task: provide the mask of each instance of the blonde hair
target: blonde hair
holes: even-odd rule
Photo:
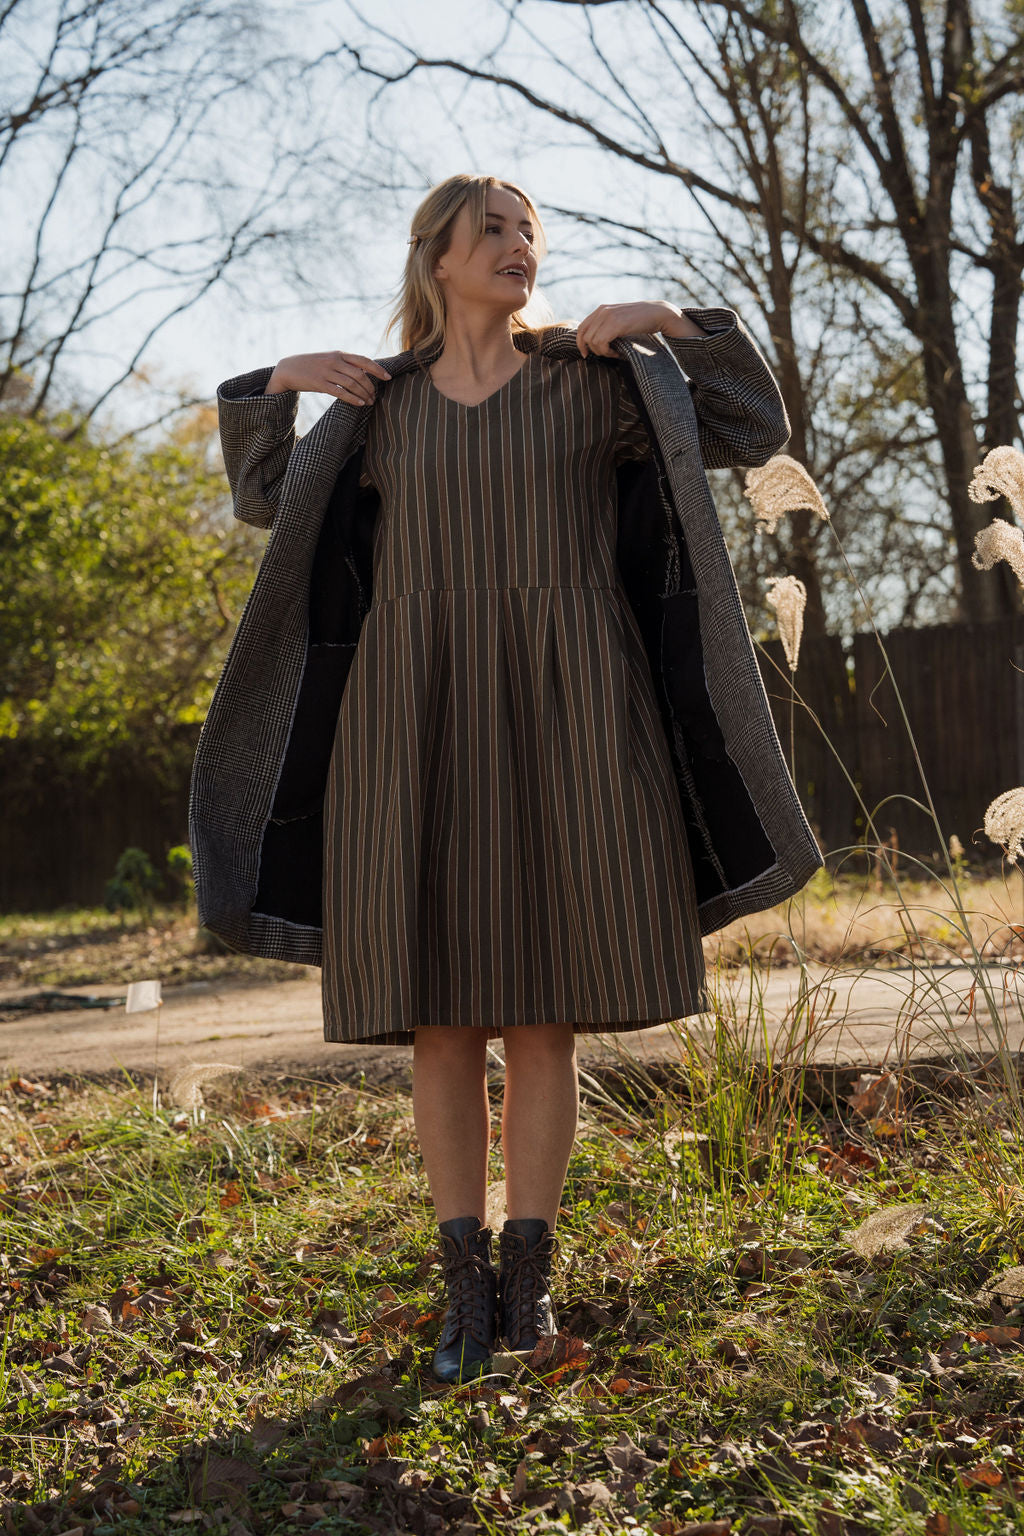
[[[409,251],[397,301],[386,327],[385,338],[400,324],[401,350],[411,349],[426,356],[444,344],[446,313],[443,289],[433,274],[433,266],[450,246],[455,219],[464,205],[469,207],[472,250],[484,235],[487,190],[498,186],[515,194],[523,201],[534,226],[534,249],[540,258],[548,251],[542,223],[531,199],[517,184],[494,176],[458,172],[433,187],[419,205],[412,218]],[[526,306],[510,315],[512,333],[524,331],[537,335],[557,323],[549,304],[534,292]]]

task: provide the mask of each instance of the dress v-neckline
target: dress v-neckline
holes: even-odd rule
[[[501,385],[478,402],[469,403],[455,400],[442,392],[433,380],[428,369],[425,374],[429,387],[444,401],[453,406],[466,410],[478,410],[504,392],[523,372],[529,366],[534,353],[527,350],[524,360],[516,371]]]

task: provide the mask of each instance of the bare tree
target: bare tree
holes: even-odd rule
[[[1011,443],[1021,435],[1016,371],[1024,242],[1021,237],[1019,143],[1024,92],[1024,17],[1016,5],[980,8],[965,0],[933,4],[909,0],[876,22],[865,0],[848,0],[864,67],[855,72],[816,40],[796,0],[785,0],[779,12],[753,8],[740,0],[717,0],[713,8],[696,2],[703,13],[723,12],[792,55],[807,78],[835,101],[852,129],[862,156],[861,173],[872,177],[882,205],[866,228],[875,239],[895,238],[907,265],[904,273],[892,258],[884,263],[857,248],[855,224],[835,235],[808,233],[819,256],[875,289],[920,347],[927,399],[942,454],[960,581],[963,616],[978,621],[1019,612],[1016,582],[1006,567],[982,575],[971,564],[975,534],[989,519],[992,508],[972,503],[966,489],[980,458],[979,425],[983,444]],[[991,276],[987,402],[979,424],[965,382],[954,252]],[[984,231],[968,231],[971,192],[987,226]],[[963,195],[963,217],[956,219],[956,194]],[[998,169],[993,144],[998,139],[1003,148]],[[1002,103],[1015,100],[1014,112],[1001,112]]]
[[[9,245],[0,292],[0,407],[35,416],[75,399],[77,432],[140,367],[158,334],[220,284],[243,284],[272,252],[276,278],[295,293],[312,288],[305,267],[323,243],[316,215],[317,196],[329,178],[334,197],[345,187],[344,148],[335,133],[328,142],[313,113],[295,113],[290,103],[301,61],[290,56],[274,35],[275,15],[257,0],[157,0],[140,8],[133,0],[58,0],[36,7],[10,0],[0,8],[0,190]],[[95,353],[115,335],[113,366],[101,384],[95,383]],[[195,403],[181,398],[170,413]]]
[[[565,79],[564,92],[541,91],[524,72],[500,68],[499,47],[476,59],[426,55],[354,12],[368,31],[399,49],[393,69],[347,39],[336,50],[373,79],[398,90],[415,74],[444,74],[497,89],[521,120],[524,107],[616,160],[672,182],[688,195],[715,242],[717,259],[691,241],[679,256],[680,284],[746,289],[763,316],[763,339],[776,364],[795,427],[793,449],[817,477],[845,464],[851,438],[861,461],[843,487],[844,497],[873,494],[887,454],[900,459],[884,547],[876,545],[873,559],[918,553],[903,605],[911,613],[922,598],[922,576],[942,603],[943,568],[955,573],[954,597],[964,618],[989,619],[1019,610],[1017,589],[1008,570],[980,573],[971,565],[975,534],[993,512],[970,501],[966,487],[985,447],[1019,439],[1021,402],[1015,382],[1023,249],[1019,229],[1023,16],[1012,1],[980,11],[967,0],[891,0],[877,21],[864,0],[824,8],[797,0],[762,6],[742,0],[546,0],[545,6],[491,0],[511,35],[517,25]],[[847,439],[821,418],[841,366],[850,395],[850,362],[867,348],[876,413],[851,423]],[[822,627],[821,537],[808,519],[794,524],[786,562],[809,585],[808,629]],[[991,280],[987,345],[987,398],[976,406],[962,358],[973,341],[970,285],[981,275]],[[544,12],[568,9],[580,14],[579,48],[557,51],[543,41]],[[809,313],[824,321],[835,303],[841,324],[810,359],[802,336]],[[630,46],[615,54],[600,37],[598,22],[628,21]],[[646,60],[634,63],[644,26],[651,46]],[[693,145],[685,165],[671,147],[681,139]],[[907,517],[915,477],[919,511]],[[830,454],[812,454],[831,435]],[[672,242],[650,242],[663,256]],[[709,169],[693,164],[701,148]]]

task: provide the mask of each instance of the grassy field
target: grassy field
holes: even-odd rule
[[[0,1521],[8,1533],[291,1532],[502,1532],[512,1529],[704,1535],[945,1536],[1024,1529],[1024,1198],[1019,1087],[970,1079],[951,1086],[946,1098],[815,1114],[795,1078],[770,1082],[682,1037],[680,1075],[658,1081],[639,1070],[614,1088],[584,1074],[581,1123],[559,1220],[554,1289],[562,1332],[527,1361],[462,1388],[437,1383],[428,1366],[442,1311],[436,1232],[406,1097],[308,1081],[180,1083],[161,1100],[149,1088],[46,1085],[23,1079],[0,1088],[0,1198],[3,1202]],[[500,1057],[493,1055],[492,1221],[501,1205]]]
[[[617,1079],[581,1071],[582,1117],[558,1224],[555,1294],[562,1331],[525,1362],[499,1358],[484,1380],[456,1388],[435,1381],[428,1365],[443,1309],[436,1231],[407,1094],[353,1082],[191,1076],[158,1085],[16,1080],[0,1085],[0,1301],[0,1525],[11,1536],[145,1536],[192,1527],[232,1536],[306,1530],[468,1535],[520,1529],[692,1536],[961,1536],[1024,1529],[1024,1122],[1018,1064],[1002,1049],[985,1064],[958,1053],[945,1077],[863,1079],[838,1098],[812,1091],[811,1076],[752,1061],[758,1021],[730,1019],[724,1006],[710,1035],[676,1026],[679,1064],[655,1074],[634,1060]],[[963,876],[957,892],[933,880],[834,880],[823,872],[794,900],[706,940],[708,965],[1018,963],[1023,930],[1019,878]],[[96,910],[0,919],[0,981],[20,989],[211,978],[295,978],[300,968],[229,954],[179,910],[159,909],[147,924]],[[501,1052],[492,1051],[491,1225],[502,1220]]]
[[[838,965],[904,965],[911,960],[944,963],[975,959],[1018,963],[1024,959],[1024,880],[1019,873],[961,873],[959,899],[948,879],[942,881],[911,870],[884,878],[819,872],[796,898],[726,926],[703,942],[708,968],[718,965],[786,965],[805,960]],[[197,980],[254,979],[293,980],[309,968],[232,953],[211,936],[197,936],[195,917],[178,907],[157,907],[149,923],[130,912],[121,919],[102,908],[0,916],[0,984],[25,988],[72,987],[101,983],[116,985],[145,976],[159,976],[167,986]]]

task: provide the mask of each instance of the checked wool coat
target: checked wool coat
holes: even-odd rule
[[[189,830],[200,922],[240,951],[312,965],[322,965],[323,805],[338,712],[373,588],[372,549],[380,493],[359,481],[367,429],[373,406],[335,401],[308,433],[295,437],[298,393],[263,394],[271,366],[226,380],[217,390],[221,440],[236,517],[271,533],[200,736],[190,785]],[[789,424],[776,380],[746,327],[730,307],[689,307],[684,311],[709,334],[681,339],[651,335],[622,338],[611,345],[648,430],[652,454],[616,466],[618,510],[616,563],[641,632],[673,765],[691,853],[701,934],[709,933],[740,916],[772,906],[798,891],[824,861],[792,784],[774,725],[705,470],[764,464],[789,439]],[[554,325],[538,338],[542,355],[582,361],[572,325]],[[378,360],[393,378],[420,362],[410,349]]]

